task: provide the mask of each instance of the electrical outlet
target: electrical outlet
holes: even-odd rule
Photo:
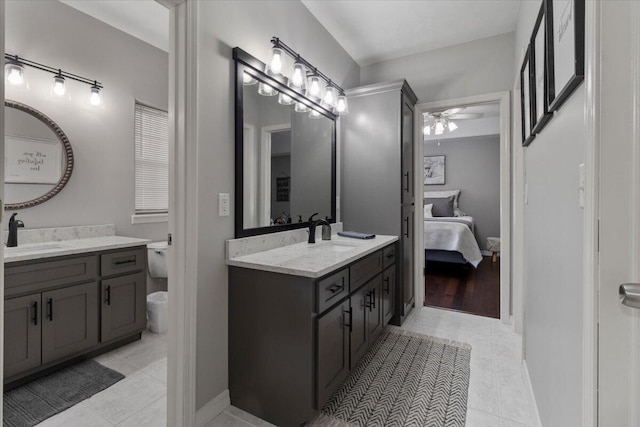
[[[218,197],[219,211],[219,216],[229,216],[230,214],[230,198],[228,193],[219,193]]]

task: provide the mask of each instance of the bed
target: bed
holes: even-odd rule
[[[428,217],[425,208],[424,229],[425,260],[464,264],[470,264],[477,267],[483,258],[474,233],[474,222],[473,217],[467,215],[459,209],[457,202],[460,194],[460,190],[448,190],[450,191],[424,192],[425,200],[453,198],[450,212],[450,216],[442,216]],[[429,208],[429,216],[431,211]]]

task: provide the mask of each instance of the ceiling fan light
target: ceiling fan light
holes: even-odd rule
[[[450,132],[452,132],[459,128],[458,127],[453,121],[449,121],[448,126],[449,133]]]
[[[444,129],[445,129],[443,124],[441,121],[437,121],[435,125],[435,134],[437,135],[441,135],[444,133]]]
[[[423,133],[426,135],[431,135],[431,126],[429,125],[425,125],[423,129]]]

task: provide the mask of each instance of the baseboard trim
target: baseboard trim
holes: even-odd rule
[[[542,427],[541,419],[540,418],[538,408],[533,389],[530,379],[528,368],[525,360],[523,360],[523,366],[524,378],[525,386],[529,395],[530,399],[532,403],[534,414],[532,414],[534,418],[534,427]]]
[[[227,408],[230,406],[230,399],[229,390],[228,388],[206,404],[196,412],[196,427],[204,427],[209,423]]]

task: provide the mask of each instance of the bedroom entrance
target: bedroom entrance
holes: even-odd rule
[[[508,145],[509,133],[509,95],[500,93],[484,96],[418,105],[416,112],[420,130],[416,129],[423,152],[415,165],[424,170],[416,199],[423,199],[422,218],[419,219],[422,242],[418,242],[416,253],[421,265],[416,288],[416,300],[428,306],[510,321],[509,245],[510,215],[510,157]]]

